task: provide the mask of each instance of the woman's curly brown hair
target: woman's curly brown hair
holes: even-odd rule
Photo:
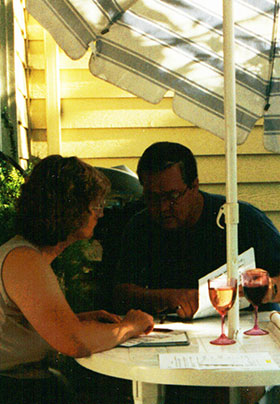
[[[38,246],[53,246],[62,241],[65,241],[69,235],[74,233],[78,229],[87,222],[89,214],[89,207],[92,202],[98,204],[110,190],[110,183],[109,179],[96,169],[80,160],[76,157],[65,158],[59,155],[51,155],[42,160],[35,166],[27,180],[22,186],[21,193],[17,206],[17,213],[16,226],[17,234],[19,234],[32,243]]]

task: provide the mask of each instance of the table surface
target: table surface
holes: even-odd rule
[[[234,387],[241,386],[280,385],[280,331],[269,319],[269,312],[259,314],[260,324],[270,332],[264,336],[245,336],[243,331],[253,326],[253,313],[248,313],[240,315],[240,328],[236,344],[225,346],[216,346],[209,343],[210,340],[216,338],[221,332],[221,321],[219,317],[215,317],[187,322],[173,322],[169,325],[175,329],[187,331],[190,341],[190,346],[180,346],[148,348],[139,348],[135,347],[127,348],[119,347],[100,353],[94,354],[87,358],[80,358],[76,361],[84,367],[102,374],[125,379],[134,380],[145,383],[163,384],[209,386],[223,386]],[[215,353],[220,354],[221,352],[230,353],[251,353],[268,352],[279,366],[279,370],[248,369],[236,368],[227,369],[223,368],[211,369],[160,369],[159,364],[159,353],[189,353],[196,354]]]

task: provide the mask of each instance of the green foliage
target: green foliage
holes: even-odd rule
[[[58,277],[67,299],[70,305],[75,312],[89,311],[90,310],[104,308],[100,298],[104,292],[102,282],[104,278],[102,271],[101,257],[102,253],[100,245],[97,240],[92,239],[79,241],[71,245],[56,258],[52,264],[54,271]]]
[[[20,191],[20,187],[24,180],[21,174],[13,167],[7,161],[0,160],[0,184],[1,188],[0,197],[0,206],[15,206],[16,199],[18,198]]]
[[[1,226],[0,239],[0,245],[5,242],[14,235],[14,229],[15,211],[16,201],[19,195],[21,185],[24,181],[24,179],[20,172],[14,168],[11,164],[3,160],[0,160],[0,222]]]

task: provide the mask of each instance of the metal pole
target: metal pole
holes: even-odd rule
[[[236,130],[236,103],[234,47],[234,15],[233,4],[234,0],[223,0],[223,15],[224,55],[224,105],[225,127],[225,146],[226,168],[226,196],[225,215],[226,225],[227,247],[227,267],[229,277],[238,278],[238,214],[237,191],[237,153]],[[229,336],[232,338],[237,335],[239,327],[239,300],[237,295],[236,303],[230,311],[228,323],[229,327]]]

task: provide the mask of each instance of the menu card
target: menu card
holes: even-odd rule
[[[152,333],[141,335],[138,337],[131,338],[119,346],[124,347],[151,347],[172,346],[189,345],[189,339],[187,333],[182,331],[167,329],[160,328],[160,325],[151,332]]]
[[[199,308],[193,317],[194,319],[204,317],[212,316],[217,315],[217,311],[216,311],[211,303],[209,296],[208,287],[208,279],[220,276],[225,276],[227,271],[227,264],[224,265],[203,277],[199,279]],[[250,248],[238,256],[238,260],[239,278],[240,278],[242,272],[247,271],[245,270],[256,268],[254,248]],[[245,297],[239,298],[239,305],[240,309],[250,306],[248,301]]]

